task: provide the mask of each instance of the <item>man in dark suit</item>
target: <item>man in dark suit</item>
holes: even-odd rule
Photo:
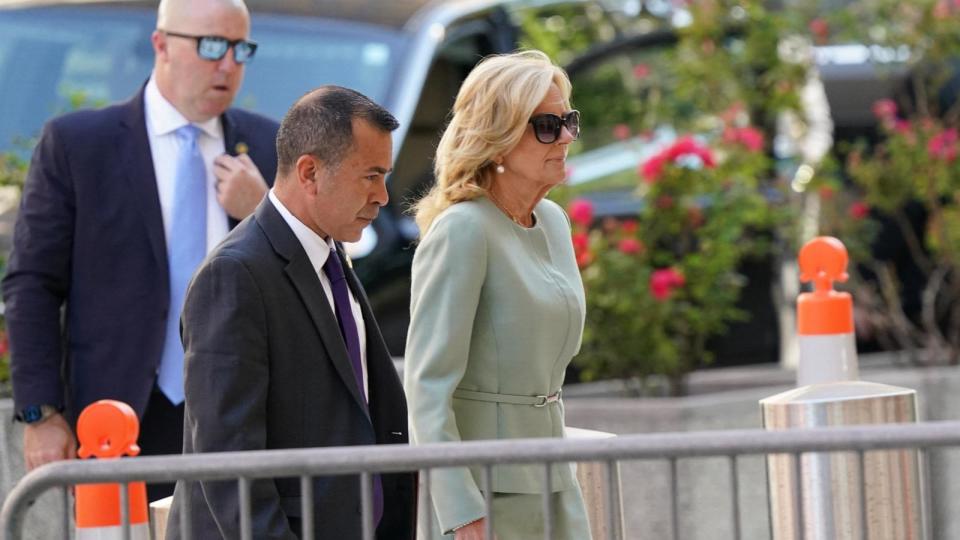
[[[251,213],[269,188],[263,178],[274,178],[276,163],[274,140],[278,124],[266,117],[228,108],[242,82],[244,66],[257,47],[249,40],[249,15],[241,0],[163,0],[158,10],[158,28],[152,36],[156,64],[148,83],[130,101],[94,111],[81,111],[57,118],[46,124],[31,162],[15,230],[13,250],[3,288],[12,354],[13,385],[18,418],[24,422],[24,456],[29,469],[53,460],[74,458],[76,444],[71,425],[85,406],[105,397],[130,403],[142,419],[140,445],[145,455],[182,452],[182,348],[179,338],[179,314],[186,285],[201,260],[238,221]],[[163,495],[164,489],[151,486],[151,499]]]
[[[407,443],[407,412],[402,387],[363,290],[339,242],[357,240],[388,200],[385,181],[392,159],[391,131],[398,127],[394,117],[359,92],[328,85],[315,90],[295,103],[283,120],[277,137],[278,173],[273,189],[251,217],[240,224],[202,265],[189,288],[182,317],[186,389],[185,453],[243,450]],[[192,533],[199,538],[239,538],[239,498],[235,481],[193,483],[189,493],[178,483],[167,531],[176,538],[179,533],[182,498],[188,496]],[[360,487],[357,475],[316,478],[314,485],[315,535],[322,540],[361,538]],[[301,533],[300,481],[297,477],[252,482],[253,538],[294,538]],[[374,513],[378,539],[400,540],[414,537],[414,475],[384,474],[373,481]]]

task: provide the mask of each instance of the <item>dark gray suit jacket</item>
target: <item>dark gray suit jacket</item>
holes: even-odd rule
[[[252,216],[242,222],[200,267],[188,290],[181,323],[185,354],[186,399],[184,453],[377,444],[406,444],[408,440],[406,404],[401,384],[362,288],[353,272],[345,267],[350,288],[362,307],[367,333],[369,415],[358,390],[344,342],[317,275],[299,241],[267,197]],[[321,539],[352,539],[361,537],[359,481],[357,475],[317,478],[314,483],[316,538]],[[256,481],[252,484],[253,538],[296,538],[301,510],[299,478]],[[236,481],[194,483],[190,494],[191,526],[195,538],[239,538],[239,501]],[[383,475],[385,513],[376,535],[382,539],[406,539],[414,536],[415,483],[413,474]],[[173,510],[168,525],[168,538],[179,538],[179,504],[185,495],[183,483],[177,485]]]

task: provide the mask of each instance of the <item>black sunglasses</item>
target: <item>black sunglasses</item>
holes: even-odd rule
[[[551,144],[555,142],[559,139],[563,127],[566,127],[575,141],[580,135],[580,114],[578,110],[573,110],[561,116],[549,113],[534,115],[528,122],[533,125],[534,134],[539,142],[545,144]]]
[[[206,60],[215,61],[221,60],[226,54],[228,50],[232,47],[234,51],[234,59],[237,64],[244,64],[250,62],[254,56],[257,48],[257,43],[249,40],[232,40],[219,36],[199,36],[172,32],[161,30],[166,35],[180,38],[193,39],[197,41],[197,52],[199,57]]]

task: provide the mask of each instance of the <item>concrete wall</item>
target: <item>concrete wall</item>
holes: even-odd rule
[[[691,390],[711,392],[679,398],[576,397],[596,393],[613,395],[619,387],[608,385],[577,385],[566,389],[567,425],[621,434],[658,432],[760,428],[759,400],[789,388],[792,375],[772,367],[733,368],[697,373],[691,379]],[[730,462],[727,458],[705,459],[682,459],[678,463],[679,540],[733,538]],[[668,462],[664,461],[622,463],[621,472],[623,485],[626,539],[670,539],[671,524]],[[922,420],[960,419],[960,368],[913,369],[886,367],[862,368],[861,379],[917,389]],[[960,538],[960,449],[931,453],[931,479],[933,539]],[[769,539],[765,465],[762,458],[749,456],[737,459],[742,539]],[[22,427],[12,422],[11,401],[0,399],[0,501],[23,474],[21,451]],[[25,538],[64,538],[60,517],[64,503],[59,495],[50,493],[29,511]]]

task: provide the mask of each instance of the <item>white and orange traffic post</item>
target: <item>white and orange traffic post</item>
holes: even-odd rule
[[[797,386],[819,383],[856,380],[858,376],[858,364],[854,326],[853,301],[850,293],[833,290],[833,283],[847,281],[848,254],[845,247],[838,239],[830,237],[818,237],[805,244],[799,253],[800,281],[813,283],[813,292],[800,294],[797,300],[797,328],[800,359],[797,372]]]
[[[890,539],[922,540],[926,537],[923,469],[918,449],[884,451],[784,454],[767,455],[769,506],[773,540],[835,540]],[[760,400],[764,428],[770,430],[910,422],[917,422],[917,398],[915,390],[858,380],[858,364],[854,330],[853,300],[850,294],[833,290],[833,283],[846,281],[848,258],[846,249],[837,238],[819,236],[804,245],[799,254],[801,281],[813,282],[813,292],[798,295],[797,326],[799,347],[798,388]]]

